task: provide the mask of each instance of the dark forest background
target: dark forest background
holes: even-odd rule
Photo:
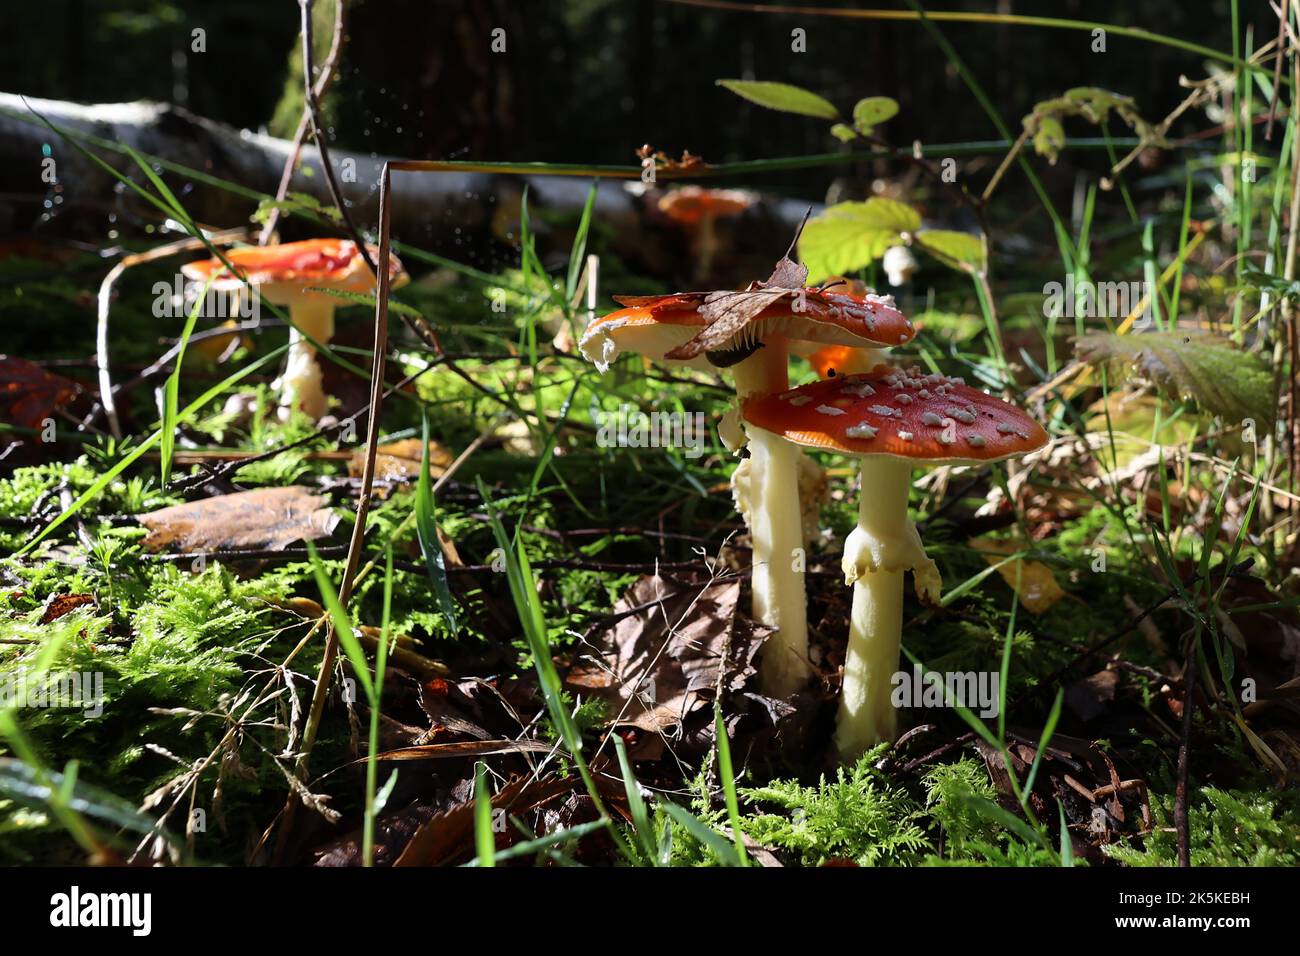
[[[686,148],[713,161],[827,151],[835,146],[822,123],[746,108],[712,82],[717,77],[769,78],[807,86],[846,107],[865,94],[889,95],[903,106],[887,133],[898,144],[920,136],[930,143],[995,138],[995,131],[923,29],[915,23],[862,21],[791,15],[758,16],[672,5],[654,0],[359,0],[352,5],[342,70],[327,103],[338,146],[414,157],[626,163],[644,141],[675,155]],[[149,99],[177,102],[206,117],[288,136],[298,116],[298,4],[292,0],[50,0],[32,4],[7,1],[0,33],[0,90],[89,103]],[[1092,53],[1089,33],[954,23],[943,28],[1014,130],[1036,101],[1078,85],[1097,85],[1136,97],[1145,116],[1159,118],[1182,98],[1174,77],[1202,72],[1194,54],[1110,35],[1105,53]],[[1066,17],[1145,27],[1224,50],[1230,49],[1229,0],[1002,0],[992,3],[946,1],[934,8]],[[1240,13],[1261,44],[1275,32],[1276,17],[1263,0],[1245,0]],[[496,26],[507,30],[508,56],[490,53],[490,33]],[[791,53],[791,29],[806,29],[808,53]],[[189,53],[192,29],[206,30],[206,53]],[[317,39],[323,54],[329,39],[323,29]],[[898,6],[881,0],[858,6]]]

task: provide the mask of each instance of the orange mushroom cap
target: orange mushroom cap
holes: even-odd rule
[[[374,288],[374,280],[354,241],[338,239],[312,239],[303,241],[264,247],[251,246],[232,249],[226,252],[226,258],[249,283],[260,285],[295,285],[305,289],[314,285],[354,292],[368,292]],[[181,271],[191,280],[205,282],[211,277],[213,288],[241,286],[242,282],[219,257],[185,264]],[[389,267],[390,283],[397,284],[406,277],[398,257],[390,254]],[[379,249],[369,246],[372,258],[377,259]]]
[[[794,341],[840,344],[858,348],[885,348],[909,342],[915,335],[914,324],[895,307],[892,298],[872,295],[847,295],[813,289],[797,290],[767,306],[731,337],[738,345],[774,332]],[[624,308],[597,319],[589,325],[579,344],[584,355],[604,366],[622,351],[631,350],[655,359],[693,360],[699,357],[693,349],[689,355],[674,354],[710,324],[699,311],[710,295],[743,293],[682,292],[659,296],[614,296]]]
[[[742,402],[742,419],[800,445],[857,456],[884,455],[921,462],[956,464],[973,464],[1021,456],[1041,448],[1047,441],[1047,433],[1036,421],[1018,407],[963,383],[959,378],[924,373],[916,367],[901,369],[879,364],[871,373],[832,378],[778,393],[751,397]]]
[[[738,215],[754,204],[755,198],[752,194],[739,190],[711,189],[693,185],[689,185],[667,192],[658,202],[658,209],[676,222],[685,225],[692,225],[707,219],[714,219]]]

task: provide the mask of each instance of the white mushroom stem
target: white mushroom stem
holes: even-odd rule
[[[335,302],[325,296],[296,297],[289,305],[290,317],[295,327],[291,330],[290,343],[285,372],[280,379],[282,409],[286,412],[297,408],[315,420],[321,418],[328,411],[328,400],[322,387],[322,371],[316,357],[316,347],[304,336],[308,336],[323,345],[329,342],[334,332],[334,314]]]
[[[801,688],[810,676],[804,574],[805,561],[798,480],[800,449],[767,430],[747,425],[749,460],[738,472],[734,487],[737,504],[747,522],[752,542],[752,614],[758,621],[777,629],[764,646],[761,672],[764,689],[773,696],[788,696]],[[734,371],[738,396],[783,391],[787,384],[786,344],[773,336],[759,352],[735,366]]]
[[[896,731],[896,713],[891,699],[892,677],[898,671],[902,629],[904,572],[913,570],[917,594],[928,601],[937,600],[941,584],[936,566],[925,554],[919,534],[907,511],[912,463],[885,455],[862,457],[859,523],[846,541],[842,567],[848,584],[854,587],[850,629],[835,740],[841,759],[852,760],[880,741],[893,739]]]

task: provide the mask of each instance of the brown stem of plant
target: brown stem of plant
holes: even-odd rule
[[[1022,130],[1020,135],[1013,144],[987,185],[981,197],[981,202],[987,203],[1010,165],[1016,159],[1028,138],[1029,130]]]
[[[389,269],[384,268],[376,272],[377,282],[374,347],[366,455],[354,526],[338,597],[340,606],[346,609],[350,600],[362,550],[375,473],[388,339],[388,301],[390,281]],[[323,713],[338,650],[338,637],[332,622],[327,630],[324,651],[306,722],[296,771],[300,779],[306,779],[309,759]],[[391,173],[386,163],[379,181],[379,260],[386,264],[390,255],[391,200]],[[282,858],[299,802],[297,795],[290,792],[275,851],[276,858]],[[303,0],[305,10],[311,0]]]
[[[1178,865],[1183,868],[1190,868],[1190,835],[1188,817],[1187,794],[1190,754],[1190,740],[1197,671],[1197,647],[1201,638],[1199,626],[1189,640],[1184,662],[1183,675],[1184,692],[1183,699],[1182,730],[1177,763],[1177,779],[1173,814],[1177,835],[1177,849]]]
[[[337,0],[335,20],[331,47],[323,64],[321,75],[316,83],[314,101],[318,102],[325,96],[333,82],[342,48],[345,25],[345,14],[346,0]],[[294,170],[297,165],[312,115],[312,105],[305,102],[303,113],[298,124],[276,193],[276,203],[282,202],[286,197]],[[278,206],[273,208],[259,236],[258,245],[266,246],[274,234],[283,213]],[[310,85],[310,62],[303,63],[304,73]]]
[[[311,13],[314,0],[299,0],[301,12],[301,36],[304,79],[305,109],[314,141],[319,151],[322,170],[329,192],[339,211],[346,230],[372,274],[377,276],[379,271],[353,221],[343,197],[329,155],[326,140],[322,132],[319,116],[319,106],[312,80],[312,40]],[[384,258],[386,268],[382,271],[387,272],[387,258]]]
[[[1270,142],[1278,103],[1281,95],[1280,85],[1282,65],[1284,55],[1283,50],[1286,34],[1286,29],[1289,13],[1289,0],[1282,0],[1279,16],[1279,25],[1276,43],[1277,47],[1273,83],[1273,94],[1270,103],[1265,132],[1265,139]]]

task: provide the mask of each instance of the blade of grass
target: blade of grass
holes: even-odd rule
[[[456,608],[450,591],[443,552],[438,532],[436,506],[433,495],[430,468],[430,442],[428,417],[426,413],[422,417],[422,451],[420,471],[417,486],[415,506],[417,536],[428,574],[440,607],[452,633],[456,633],[457,625]]]
[[[615,733],[613,740],[623,780],[630,814],[632,817],[635,833],[653,866],[658,860],[658,850],[655,834],[649,820],[646,806],[621,737]]]
[[[340,646],[352,665],[356,679],[361,685],[372,708],[378,708],[374,683],[371,678],[364,651],[352,628],[350,616],[339,602],[336,587],[330,579],[313,543],[308,541],[307,548],[315,579],[321,594],[323,602],[333,621]]]
[[[475,839],[477,855],[476,865],[482,867],[494,867],[496,860],[495,840],[493,830],[493,809],[486,783],[486,764],[480,760],[475,765],[474,789],[475,797],[474,820]]]
[[[748,867],[750,862],[743,841],[735,780],[729,743],[721,708],[720,701],[715,699],[714,705],[715,717],[715,739],[718,753],[719,775],[722,785],[737,858],[740,866]]]

